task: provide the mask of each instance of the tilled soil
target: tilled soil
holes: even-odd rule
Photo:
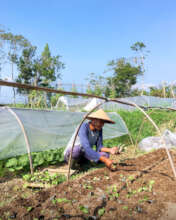
[[[160,219],[164,220],[171,219],[167,212],[168,203],[175,207],[176,201],[176,182],[165,150],[162,149],[146,154],[135,159],[131,159],[125,160],[118,165],[118,170],[114,172],[109,171],[107,168],[101,168],[75,180],[70,180],[70,182],[65,182],[55,187],[39,191],[29,197],[25,198],[21,195],[17,195],[12,201],[5,205],[0,205],[0,215],[1,219],[33,219],[31,220],[44,219],[49,220],[60,219],[95,220],[99,219],[104,220],[115,220],[119,219],[128,220],[149,220]],[[171,154],[176,167],[176,154],[172,150]]]

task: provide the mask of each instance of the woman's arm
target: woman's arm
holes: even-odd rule
[[[115,154],[119,153],[119,148],[117,147],[108,148],[106,147],[102,147],[101,150],[101,152],[106,152],[111,154]]]

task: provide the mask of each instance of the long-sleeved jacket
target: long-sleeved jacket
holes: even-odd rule
[[[81,146],[82,150],[84,153],[86,158],[95,162],[96,162],[99,160],[100,156],[99,152],[100,152],[103,145],[102,128],[100,131],[96,130],[94,131],[90,130],[89,123],[90,122],[87,122],[83,123],[79,130],[78,135],[75,142],[75,146],[73,147],[80,146]],[[76,131],[75,131],[70,140],[64,152],[64,155],[69,151],[73,144],[74,136],[75,138]],[[94,144],[96,146],[96,150],[93,149]]]

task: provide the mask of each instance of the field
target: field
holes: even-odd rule
[[[1,195],[5,200],[1,201],[0,206],[0,213],[1,219],[74,219],[130,219],[159,219],[164,220],[173,218],[166,216],[169,210],[169,215],[176,215],[170,211],[176,209],[176,197],[175,182],[165,150],[161,149],[138,157],[133,159],[122,159],[118,166],[118,171],[112,172],[104,167],[97,169],[68,182],[64,182],[54,187],[41,190],[23,188],[24,182],[20,179],[4,182],[2,180],[0,185]],[[172,150],[172,156],[176,165],[176,152]],[[118,155],[115,159],[119,161]]]
[[[73,175],[68,183],[63,176],[55,174],[51,176],[46,173],[42,176],[37,171],[32,177],[27,170],[23,172],[23,167],[19,169],[18,161],[18,157],[13,164],[14,158],[2,162],[0,182],[0,219],[3,220],[9,219],[40,220],[44,219],[49,220],[63,219],[104,220],[118,219],[131,220],[155,219],[162,220],[171,220],[175,219],[176,213],[176,180],[171,169],[166,152],[162,149],[145,154],[137,149],[135,145],[131,146],[128,137],[121,137],[114,140],[108,140],[104,143],[109,147],[119,143],[125,143],[126,147],[121,154],[111,157],[118,163],[116,171],[112,172],[100,164],[97,165],[93,164],[86,166],[84,171],[77,175]],[[141,125],[144,120],[140,113],[126,113],[122,112],[121,115],[126,114],[125,119],[134,141],[138,141],[147,136],[156,134],[152,127],[148,123],[143,123],[143,129],[139,132]],[[175,122],[173,119],[176,113],[160,112],[150,112],[150,113],[162,130],[169,128],[175,132]],[[39,171],[47,167],[57,168],[58,166],[62,167],[64,165],[56,162],[49,164],[49,159],[45,161],[45,167],[35,166]],[[175,166],[176,164],[176,149],[170,150]],[[41,182],[34,187],[29,184],[30,182],[35,183]],[[47,158],[51,158],[51,152],[46,154]],[[13,172],[4,173],[8,169]],[[37,153],[34,158],[41,158],[37,156]]]

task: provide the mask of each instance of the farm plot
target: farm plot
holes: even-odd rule
[[[0,205],[0,213],[1,219],[53,219],[86,219],[99,219],[103,220],[114,219],[135,219],[157,219],[164,220],[171,219],[170,215],[174,215],[174,211],[176,207],[176,180],[174,180],[173,175],[165,150],[161,149],[141,156],[135,159],[127,159],[119,163],[117,171],[111,172],[106,168],[101,168],[69,182],[70,183],[65,182],[60,184],[55,187],[39,191],[26,198],[21,195],[17,195],[9,205]],[[172,151],[172,157],[176,165],[176,155],[175,151]],[[168,208],[172,208],[173,212],[168,211]]]

